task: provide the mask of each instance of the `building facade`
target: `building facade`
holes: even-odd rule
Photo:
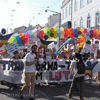
[[[100,0],[65,0],[62,2],[61,11],[61,26],[65,25],[64,24],[66,25],[66,23],[71,22],[71,27],[74,28],[78,27],[85,28],[93,28],[100,29]],[[67,26],[63,26],[66,28],[70,28]]]
[[[59,28],[61,25],[61,14],[60,13],[58,14],[54,14],[49,16],[48,21],[48,27],[51,28],[55,27]]]

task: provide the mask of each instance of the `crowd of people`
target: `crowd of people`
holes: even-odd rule
[[[75,86],[78,87],[80,86],[80,88],[78,88],[80,91],[80,99],[83,100],[83,98],[82,93],[83,89],[82,85],[84,80],[85,74],[86,73],[79,75],[78,76],[76,72],[77,68],[77,64],[76,63],[78,60],[85,63],[85,67],[88,61],[93,62],[93,60],[95,61],[96,59],[100,59],[100,50],[97,51],[97,56],[94,55],[94,53],[90,53],[90,52],[86,55],[88,55],[86,59],[83,60],[80,54],[80,52],[81,54],[83,49],[71,50],[68,51],[62,50],[60,54],[58,55],[55,54],[56,50],[55,48],[49,49],[38,48],[38,46],[36,45],[32,45],[31,50],[29,51],[27,51],[27,48],[21,50],[21,53],[17,52],[19,51],[14,51],[14,55],[12,58],[9,53],[5,48],[1,53],[0,57],[1,61],[3,58],[9,58],[14,60],[15,59],[25,59],[24,73],[25,79],[25,83],[21,90],[20,91],[20,98],[23,99],[23,95],[22,95],[29,86],[30,88],[29,92],[30,94],[30,100],[35,100],[34,97],[35,78],[36,77],[35,74],[36,76],[35,70],[36,72],[35,67],[39,62],[38,63],[39,58],[41,58],[47,61],[49,61],[53,59],[61,59],[72,61],[72,60],[75,62],[72,62],[70,68],[71,66],[71,74],[74,73],[74,77],[70,88],[69,93],[67,96],[71,98],[73,90],[73,89]],[[100,72],[99,70],[97,77],[96,76],[97,82],[99,85],[100,83]],[[12,84],[11,88],[15,89],[17,88],[17,84]],[[1,84],[7,84],[7,82],[2,81]],[[92,75],[89,79],[92,81]],[[31,82],[31,86],[30,84]]]

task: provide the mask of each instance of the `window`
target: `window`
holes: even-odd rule
[[[99,29],[100,25],[100,12],[97,12],[96,15],[96,28]]]
[[[69,15],[71,15],[71,3],[69,6]]]
[[[75,12],[77,9],[78,4],[77,0],[75,0]]]
[[[80,0],[80,7],[83,7],[84,5],[84,0]]]
[[[66,16],[68,16],[68,6],[66,9]]]
[[[77,28],[77,22],[75,20],[74,24],[74,28]]]
[[[93,0],[87,0],[88,3],[92,1]]]
[[[87,28],[90,28],[91,26],[91,19],[90,15],[88,15],[87,20]]]
[[[83,28],[83,19],[81,17],[80,24],[80,28]]]
[[[63,11],[63,20],[64,18],[64,9]]]

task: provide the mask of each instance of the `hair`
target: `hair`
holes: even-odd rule
[[[35,47],[39,47],[35,44],[31,46],[31,50],[32,49]]]
[[[75,56],[79,61],[82,61],[82,58],[80,53],[78,51],[77,53],[76,51]]]
[[[18,53],[18,51],[14,51],[14,55]]]

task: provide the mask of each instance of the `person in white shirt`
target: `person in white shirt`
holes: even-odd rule
[[[20,98],[23,99],[23,95],[22,95],[29,86],[30,88],[29,92],[30,94],[30,99],[28,100],[35,100],[34,97],[34,92],[35,82],[36,74],[35,76],[36,72],[36,68],[37,62],[36,56],[37,52],[37,45],[32,45],[30,53],[28,53],[25,57],[25,66],[24,70],[25,74],[24,72],[25,76],[25,83],[20,92]]]

